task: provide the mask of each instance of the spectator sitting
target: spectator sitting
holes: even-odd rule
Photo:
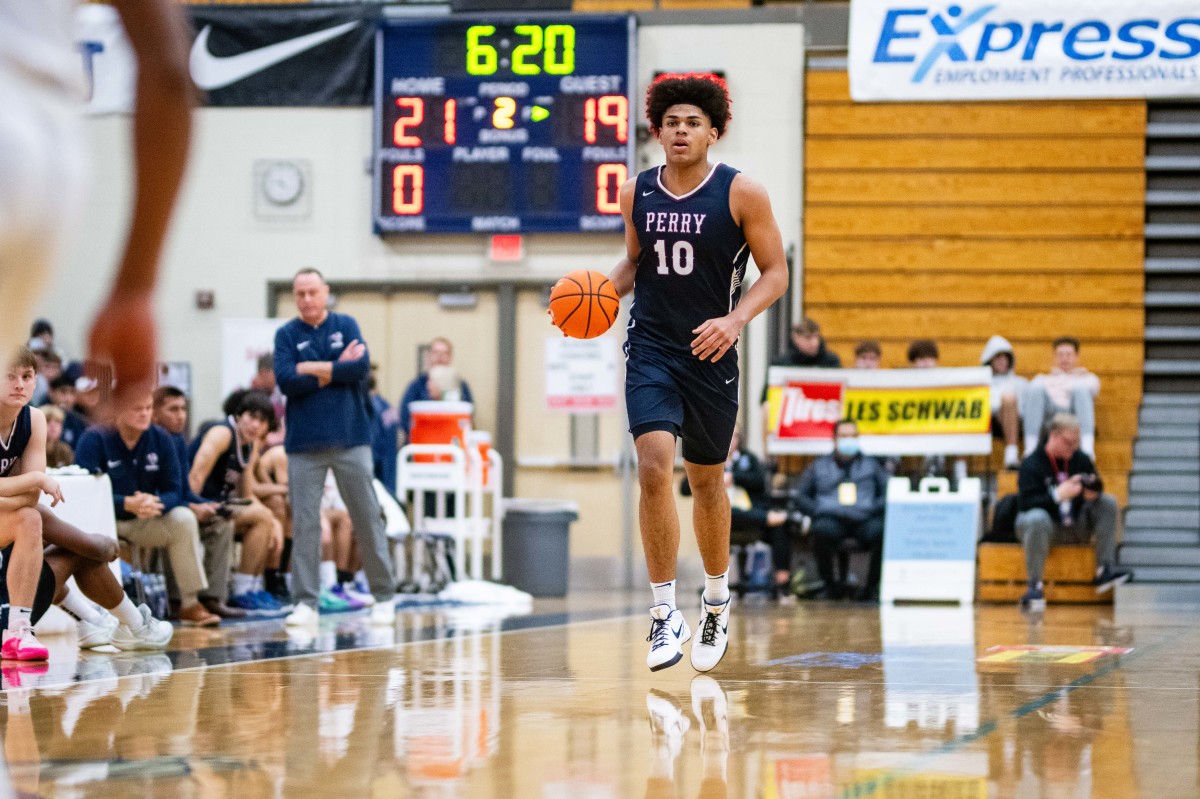
[[[48,404],[39,407],[46,419],[46,454],[47,468],[60,468],[71,465],[75,462],[74,452],[72,448],[62,440],[63,422],[65,415],[64,411],[57,406]]]
[[[1090,457],[1095,457],[1095,416],[1094,403],[1100,392],[1100,382],[1098,377],[1079,364],[1080,341],[1074,337],[1064,336],[1052,342],[1054,365],[1049,374],[1040,374],[1035,377],[1025,393],[1023,422],[1025,438],[1025,452],[1026,458],[1036,449],[1041,429],[1048,418],[1058,413],[1069,412],[1077,418],[1081,432],[1080,448]]]
[[[94,417],[101,400],[101,393],[97,379],[81,375],[75,382],[75,389],[76,393],[74,411],[90,425],[97,421]]]
[[[37,383],[29,404],[37,407],[49,402],[50,390],[50,383],[62,374],[63,366],[61,358],[56,351],[49,349],[43,349],[34,353],[38,366]]]
[[[939,350],[937,343],[931,339],[916,339],[910,343],[907,353],[907,359],[911,368],[934,368],[938,366]]]
[[[199,594],[209,588],[203,567],[203,555],[196,516],[184,503],[183,485],[175,449],[167,432],[151,423],[153,398],[148,394],[117,416],[115,426],[91,428],[82,436],[76,449],[77,464],[90,471],[107,473],[111,481],[119,537],[141,547],[166,547],[180,593],[181,605],[179,617],[185,626],[215,626],[221,621],[199,603]]]
[[[1082,544],[1094,537],[1097,568],[1094,583],[1099,594],[1129,580],[1132,574],[1115,567],[1118,508],[1115,496],[1102,492],[1103,486],[1092,461],[1080,448],[1081,431],[1079,421],[1071,414],[1059,413],[1052,418],[1043,447],[1028,455],[1021,464],[1018,480],[1020,510],[1015,523],[1015,532],[1025,549],[1028,589],[1021,600],[1022,606],[1035,611],[1045,609],[1043,580],[1044,567],[1051,545]]]
[[[79,440],[88,427],[88,421],[74,411],[76,396],[75,380],[64,374],[52,381],[50,385],[50,399],[52,403],[64,411],[61,440],[73,448],[77,448]]]
[[[30,339],[27,346],[36,354],[40,352],[54,352],[58,357],[60,365],[66,359],[66,355],[55,343],[53,325],[48,319],[38,318],[31,324]]]
[[[773,595],[782,600],[789,598],[788,588],[791,572],[793,542],[788,526],[788,513],[781,509],[771,509],[767,492],[768,482],[767,470],[755,454],[742,448],[740,425],[735,427],[725,468],[725,486],[730,499],[732,533],[767,542],[772,548],[774,575]],[[681,494],[691,496],[690,486],[685,475],[681,484]]]
[[[249,389],[265,392],[269,397],[275,413],[276,420],[268,434],[266,444],[272,446],[283,443],[285,436],[282,421],[285,415],[286,405],[286,399],[277,385],[273,369],[273,352],[268,352],[259,356],[257,363],[257,372],[250,382]]]
[[[863,589],[864,599],[877,599],[879,585],[888,475],[877,459],[862,454],[859,444],[857,422],[845,418],[834,426],[834,453],[817,458],[802,474],[793,494],[798,509],[812,520],[810,531],[819,574],[826,586],[826,596],[834,599],[844,597],[846,574],[835,577],[834,560],[842,541],[853,539],[870,553],[869,576]]]
[[[426,353],[425,370],[411,381],[399,403],[400,429],[404,431],[406,437],[411,435],[412,423],[409,406],[411,402],[443,398],[431,396],[430,372],[437,366],[452,366],[453,348],[449,340],[443,337],[437,337],[431,342]],[[472,395],[467,382],[458,380],[460,395],[457,399],[466,402],[473,402]]]
[[[771,365],[799,367],[840,368],[842,364],[838,355],[827,348],[818,323],[806,317],[792,327],[791,334],[791,345],[787,353],[774,361]]]
[[[878,369],[881,365],[881,347],[878,341],[874,340],[864,340],[857,344],[855,350],[855,359],[854,368],[863,369]]]
[[[282,526],[269,509],[253,499],[254,471],[263,439],[275,415],[267,393],[251,390],[242,395],[235,415],[212,427],[190,447],[191,465],[188,477],[188,487],[206,501],[220,505],[218,514],[200,527],[206,546],[210,609],[220,615],[218,608],[226,604],[235,609],[251,613],[282,613],[286,608],[264,589],[263,574],[269,557],[281,551],[283,539]],[[229,572],[235,535],[240,535],[242,543],[239,571],[233,575],[232,597],[229,590]]]
[[[378,391],[377,381],[374,373],[376,366],[372,364],[372,372],[369,382],[369,398],[374,411],[371,421],[371,430],[372,450],[375,478],[381,481],[387,491],[394,495],[397,489],[397,467],[399,414]]]
[[[993,435],[1000,431],[1005,442],[1004,465],[1006,469],[1015,470],[1019,467],[1018,444],[1020,429],[1020,418],[1019,413],[1028,381],[1015,373],[1015,357],[1011,344],[1003,336],[993,335],[986,344],[982,353],[980,363],[991,368],[992,372],[990,397]]]
[[[291,595],[286,576],[289,567],[293,538],[293,531],[288,492],[287,455],[282,444],[268,447],[259,458],[255,469],[254,494],[272,513],[281,525],[284,537],[282,548],[278,553],[269,553],[264,574],[265,589],[283,604],[289,604]]]

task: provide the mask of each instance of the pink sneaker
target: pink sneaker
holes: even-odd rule
[[[3,643],[0,647],[0,659],[7,660],[30,661],[44,661],[48,659],[48,650],[38,641],[31,628],[26,628],[18,633],[11,633],[5,630]]]

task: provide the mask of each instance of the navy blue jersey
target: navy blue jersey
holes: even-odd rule
[[[205,501],[222,502],[236,496],[244,470],[252,452],[252,444],[247,443],[238,448],[240,441],[232,416],[229,419],[214,426],[224,426],[230,431],[230,442],[226,450],[217,457],[199,493]],[[189,461],[194,461],[203,441],[203,436],[198,436],[192,444],[188,453]],[[183,483],[187,483],[186,473]]]
[[[25,449],[31,437],[31,407],[27,405],[22,407],[6,440],[0,432],[0,477],[11,477],[17,469]]]
[[[742,231],[730,210],[730,187],[738,170],[717,162],[699,187],[680,197],[668,192],[661,181],[662,166],[644,171],[636,179],[632,218],[640,244],[628,337],[631,345],[652,347],[690,357],[694,330],[707,320],[726,316],[739,302],[749,251]]]

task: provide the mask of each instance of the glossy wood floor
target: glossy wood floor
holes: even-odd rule
[[[288,638],[280,622],[261,622],[213,632],[181,631],[169,655],[79,654],[67,639],[56,642],[49,671],[5,665],[2,729],[9,776],[18,797],[463,797],[602,799],[606,797],[885,797],[974,799],[978,797],[1194,797],[1200,794],[1200,632],[1196,610],[1129,613],[1117,608],[1051,607],[1042,619],[1026,618],[1010,605],[969,609],[810,604],[782,607],[747,600],[735,608],[730,653],[709,676],[698,676],[686,662],[654,675],[644,665],[648,624],[641,594],[537,602],[531,615],[513,616],[463,609],[405,611],[392,632],[372,634],[361,615],[326,618],[317,637]],[[1086,666],[981,666],[975,658],[990,646],[1028,643],[1127,646],[1133,653]]]

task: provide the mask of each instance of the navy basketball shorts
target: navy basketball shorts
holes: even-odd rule
[[[53,599],[56,592],[56,579],[53,571],[44,560],[36,591],[31,616],[31,623],[36,624],[53,604]],[[0,629],[7,629],[10,601],[7,586],[7,572],[12,553],[13,544],[0,551],[3,561],[0,565]]]
[[[691,355],[676,355],[628,342],[625,346],[626,360],[626,402],[630,431],[635,439],[651,431],[665,431],[682,438],[684,461],[699,465],[723,464],[726,460],[737,420],[739,403],[739,371],[736,350],[729,351],[719,362],[703,361]]]

